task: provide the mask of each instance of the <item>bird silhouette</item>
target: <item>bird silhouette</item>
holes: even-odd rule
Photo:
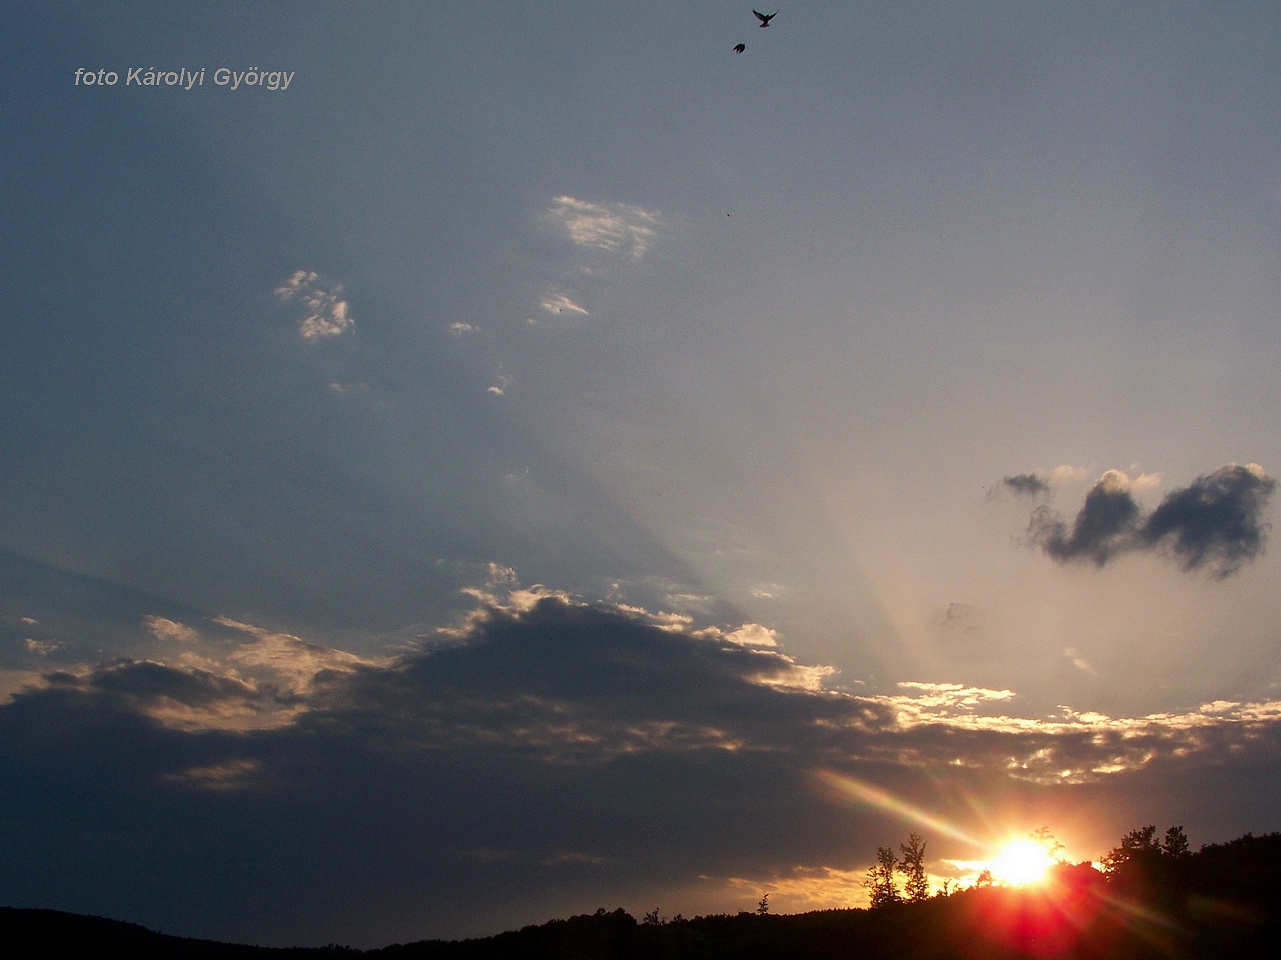
[[[768,27],[771,19],[777,15],[778,11],[772,14],[764,14],[754,9],[753,10],[754,15],[761,21],[760,28],[764,28]]]
[[[733,49],[735,53],[742,54],[745,50],[745,43],[740,43],[735,45]]]

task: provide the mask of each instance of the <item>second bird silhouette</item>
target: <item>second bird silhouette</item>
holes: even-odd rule
[[[769,26],[770,20],[777,15],[778,11],[771,14],[764,14],[754,9],[753,8],[753,13],[760,21],[760,28],[765,28]]]

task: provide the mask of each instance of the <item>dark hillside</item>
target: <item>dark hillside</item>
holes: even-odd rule
[[[795,915],[719,915],[641,924],[622,909],[572,917],[489,937],[462,941],[421,941],[362,952],[342,947],[270,949],[166,936],[132,924],[53,911],[0,909],[0,944],[11,957],[87,956],[105,952],[139,959],[230,960],[257,958],[324,960],[361,955],[380,960],[770,960],[781,957],[812,960],[1142,960],[1159,958],[1267,960],[1281,956],[1281,833],[1173,853],[1140,843],[1125,850],[1106,877],[1088,865],[1059,865],[1045,884],[1023,889],[996,887],[974,888],[916,903],[891,904],[874,910],[834,910]]]

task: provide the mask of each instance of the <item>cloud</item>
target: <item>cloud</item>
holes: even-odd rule
[[[303,307],[303,314],[298,322],[299,334],[306,340],[317,340],[340,336],[354,325],[340,284],[327,284],[314,272],[299,269],[274,292],[282,302],[296,301]]]
[[[584,201],[568,196],[555,197],[546,212],[547,217],[561,227],[573,243],[580,247],[599,252],[625,255],[637,260],[644,256],[655,237],[659,222],[658,214],[638,206],[623,204],[601,204]]]
[[[205,669],[147,661],[121,661],[100,665],[82,672],[64,671],[45,675],[47,687],[63,691],[77,691],[102,699],[117,709],[153,720],[163,727],[190,732],[217,730],[242,732],[275,728],[290,725],[308,706],[279,688],[235,676],[232,672],[216,672]]]
[[[292,697],[303,697],[311,692],[318,676],[352,672],[360,666],[384,661],[369,660],[338,650],[306,642],[294,636],[271,631],[224,617],[217,617],[213,622],[237,631],[252,639],[237,645],[224,655],[224,661],[241,675],[248,675]]]
[[[1229,464],[1194,480],[1188,487],[1171,491],[1151,513],[1145,515],[1132,493],[1138,487],[1151,489],[1161,481],[1158,475],[1144,474],[1135,482],[1123,471],[1109,469],[1091,488],[1071,527],[1056,513],[1044,506],[1034,511],[1029,522],[1028,540],[1058,561],[1089,561],[1101,567],[1123,552],[1158,551],[1172,556],[1185,571],[1207,568],[1214,577],[1222,579],[1236,572],[1242,564],[1260,555],[1270,526],[1262,517],[1277,483],[1256,464]]]
[[[1130,479],[1123,471],[1109,469],[1091,488],[1071,528],[1047,507],[1038,508],[1033,514],[1029,526],[1029,539],[1042,547],[1046,553],[1058,560],[1086,559],[1102,566],[1118,552],[1130,548],[1133,533],[1139,520],[1140,510],[1130,493]]]
[[[161,779],[196,789],[226,792],[245,788],[250,782],[251,777],[261,768],[261,761],[254,759],[233,759],[217,765],[200,767],[192,767],[177,773],[166,775]]]
[[[199,634],[194,629],[169,619],[155,615],[146,615],[144,619],[144,624],[147,628],[157,639],[187,643],[193,643],[199,640]]]
[[[1080,655],[1076,648],[1072,647],[1066,647],[1063,652],[1064,656],[1068,658],[1077,669],[1083,672],[1093,675],[1097,675],[1097,671],[1089,661]]]
[[[1225,577],[1236,571],[1243,562],[1254,559],[1262,550],[1269,525],[1261,518],[1277,482],[1256,464],[1229,464],[1195,480],[1188,487],[1171,492],[1147,519],[1140,533],[1141,542],[1147,547],[1165,547],[1176,557],[1184,569],[1212,568],[1216,576]]]
[[[753,622],[732,630],[695,626],[687,615],[652,613],[633,607],[585,604],[549,587],[519,587],[512,569],[491,563],[488,588],[468,588],[479,606],[450,634],[453,644],[374,661],[220,616],[212,622],[233,632],[232,646],[198,663],[186,653],[170,662],[123,660],[45,675],[45,688],[108,696],[123,708],[182,731],[272,729],[320,723],[330,730],[379,718],[380,748],[513,749],[553,763],[600,762],[621,755],[709,750],[787,752],[802,762],[880,758],[926,764],[950,761],[961,737],[973,736],[965,763],[1044,775],[1049,756],[1062,758],[1059,779],[1140,766],[1163,747],[1186,754],[1209,729],[1225,730],[1281,720],[1281,703],[1217,702],[1188,713],[1120,719],[1063,708],[1055,717],[1017,717],[1005,713],[1016,692],[952,682],[902,681],[894,694],[856,695],[831,687],[832,668],[799,663],[779,647],[775,631]],[[1125,742],[1132,760],[1118,760],[1117,745]],[[167,632],[191,630],[168,620]]]
[[[1011,490],[1016,496],[1034,497],[1050,492],[1050,483],[1035,473],[1025,473],[1012,476],[1006,476],[1002,481],[1001,487]]]
[[[1150,490],[1154,490],[1160,487],[1162,482],[1162,476],[1158,473],[1140,473],[1131,480],[1131,489],[1136,492],[1144,492]]]
[[[1119,836],[1127,824],[1115,798],[1166,797],[1169,784],[1259,774],[1270,785],[1281,748],[1281,702],[1216,701],[1186,710],[1128,718],[1062,708],[1052,716],[1018,716],[1016,691],[934,679],[903,682],[886,694],[851,694],[826,667],[796,661],[767,626],[702,627],[686,615],[583,602],[547,586],[523,587],[508,566],[483,566],[486,584],[468,590],[478,603],[443,642],[375,662],[227,617],[216,618],[197,631],[169,617],[158,629],[197,640],[160,644],[166,660],[121,660],[45,673],[39,684],[23,683],[0,708],[0,743],[8,768],[0,803],[0,856],[23,867],[0,878],[0,899],[57,889],[60,904],[190,931],[190,903],[202,902],[200,935],[272,943],[391,940],[479,933],[594,908],[600,902],[714,912],[745,894],[735,883],[765,884],[794,909],[851,902],[877,844],[902,837],[901,811],[947,809],[967,831],[980,833],[999,797],[1063,796],[1073,809],[1097,793]],[[870,784],[903,802],[882,807],[850,806],[816,785],[821,770]],[[937,856],[973,856],[946,835],[930,831]],[[272,911],[252,908],[270,896]]]
[[[589,315],[588,311],[576,303],[563,293],[549,292],[544,298],[541,304],[542,309],[549,313],[563,313],[567,312],[585,316]]]
[[[471,324],[459,321],[456,321],[449,324],[448,329],[452,336],[459,337],[477,332],[479,328]]]
[[[777,647],[777,632],[760,624],[747,623],[725,636],[727,640],[746,646],[771,647]]]

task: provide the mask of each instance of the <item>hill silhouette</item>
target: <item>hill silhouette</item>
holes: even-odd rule
[[[829,910],[793,915],[744,913],[659,921],[654,914],[641,923],[622,909],[586,914],[488,937],[459,941],[421,941],[362,951],[346,947],[264,948],[163,935],[129,923],[46,910],[0,908],[0,942],[13,957],[118,953],[132,958],[321,960],[362,956],[387,960],[759,960],[787,957],[802,960],[1015,960],[1053,958],[1124,960],[1131,958],[1272,958],[1281,955],[1281,833],[1244,837],[1195,852],[1154,842],[1154,828],[1133,831],[1109,857],[1107,875],[1086,864],[1059,864],[1042,885],[1018,889],[995,886],[968,889],[916,903],[897,903],[874,909]]]

